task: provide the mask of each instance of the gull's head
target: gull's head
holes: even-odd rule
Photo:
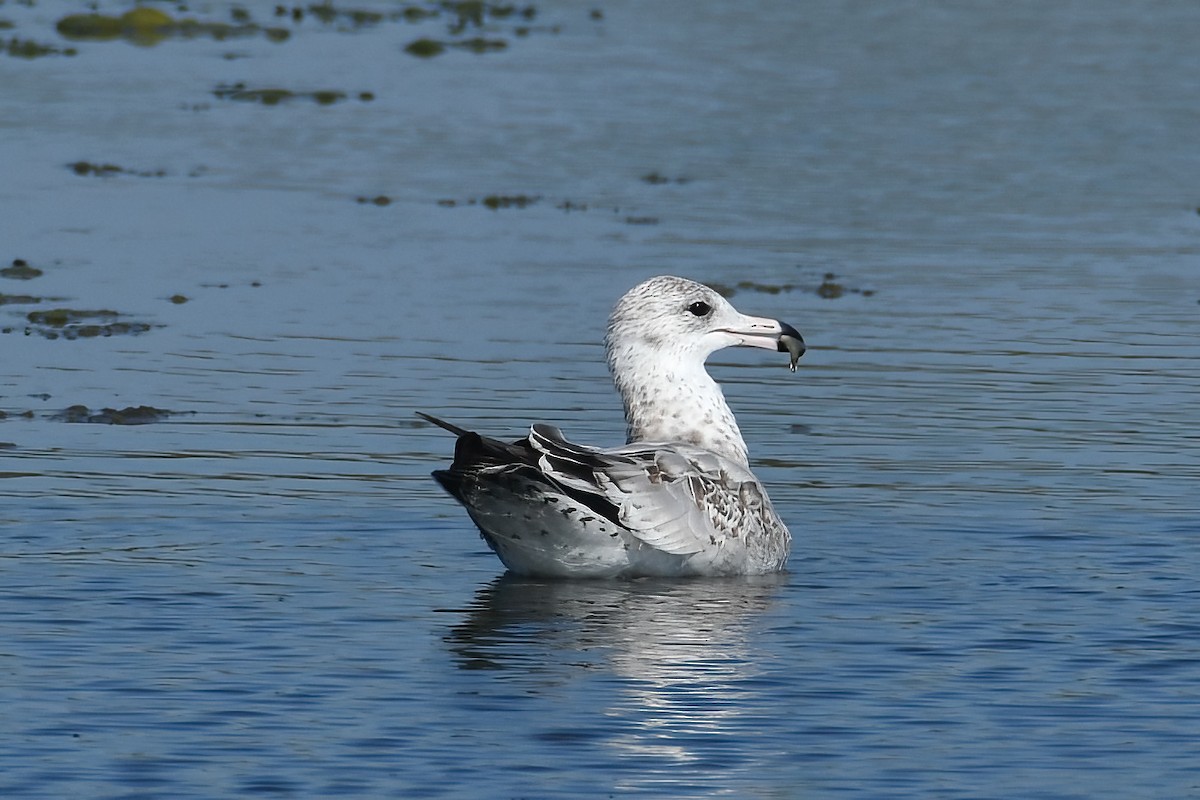
[[[660,276],[648,280],[629,290],[617,303],[610,317],[606,337],[606,347],[610,360],[627,358],[658,359],[701,365],[712,352],[729,346],[750,346],[790,353],[790,367],[795,372],[797,361],[805,349],[802,337],[791,325],[773,319],[743,315],[715,290],[690,280],[671,276]]]

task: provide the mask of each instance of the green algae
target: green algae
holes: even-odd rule
[[[427,58],[439,55],[445,51],[446,47],[442,42],[427,38],[421,38],[412,42],[404,48],[405,52],[418,57]]]
[[[309,100],[321,105],[331,105],[346,100],[349,96],[345,91],[334,90],[293,91],[281,88],[249,88],[242,81],[232,84],[220,84],[212,91],[217,98],[245,102],[256,102],[263,105],[272,106],[299,99]],[[360,102],[370,102],[375,98],[372,92],[359,92],[355,95]]]
[[[740,291],[750,291],[773,295],[795,291],[810,292],[825,299],[837,299],[847,295],[855,294],[867,298],[875,294],[874,290],[849,287],[839,281],[835,273],[825,273],[820,284],[814,287],[790,283],[763,283],[751,281],[741,281],[733,285],[714,283],[708,285],[726,298],[731,298]]]
[[[474,37],[463,41],[453,42],[451,46],[471,52],[479,54],[490,52],[498,52],[506,49],[508,45],[506,41],[502,39],[488,39],[481,37]]]
[[[857,294],[867,298],[875,294],[874,290],[849,287],[840,282],[834,273],[825,273],[822,282],[814,292],[825,299],[836,299],[848,294]]]
[[[327,25],[347,23],[354,28],[373,27],[388,21],[399,21],[415,23],[441,14],[440,8],[414,5],[387,12],[358,8],[341,8],[327,1],[306,6],[294,6],[289,8],[282,5],[275,5],[274,12],[275,17],[290,17],[292,21],[298,23],[309,17]]]
[[[498,4],[482,2],[482,0],[444,0],[439,6],[454,17],[449,27],[451,34],[458,35],[470,27],[482,28],[490,21],[506,20],[516,16],[530,21],[536,17],[537,11],[533,5],[520,8],[510,4]]]
[[[97,176],[111,176],[124,172],[121,167],[111,164],[99,164],[83,161],[78,161],[68,165],[77,175],[84,176],[90,175]]]
[[[43,275],[43,271],[31,266],[23,259],[18,258],[13,260],[12,264],[8,267],[0,269],[0,277],[19,280],[29,280]]]
[[[107,163],[100,164],[81,160],[67,165],[76,175],[85,176],[111,177],[122,174],[140,177],[164,177],[167,173],[164,169],[152,170],[134,170]]]
[[[422,58],[430,58],[444,53],[447,48],[455,48],[478,54],[503,51],[508,48],[508,42],[502,39],[490,39],[482,37],[473,37],[468,39],[453,41],[442,41],[426,38],[421,38],[412,42],[403,49],[410,54]]]
[[[124,40],[137,45],[150,46],[172,37],[188,39],[205,37],[217,40],[262,35],[272,41],[283,41],[290,37],[290,32],[281,28],[265,28],[248,21],[249,13],[233,14],[236,24],[203,21],[192,18],[174,18],[160,10],[147,7],[138,7],[118,16],[93,13],[67,15],[58,21],[56,28],[60,35],[70,40],[94,42]]]
[[[84,405],[78,404],[68,407],[60,412],[49,415],[48,419],[69,423],[81,423],[123,425],[143,425],[161,421],[184,412],[175,412],[146,405],[130,406],[122,409],[104,408],[94,412]]]
[[[346,98],[345,92],[329,90],[318,90],[310,93],[314,101],[321,105],[330,105]]]
[[[818,296],[827,299],[834,299],[842,297],[846,292],[846,287],[835,280],[836,276],[832,273],[827,273],[822,282],[815,291]]]
[[[664,176],[656,171],[641,176],[642,181],[651,185],[680,184],[688,183],[691,179],[684,177],[675,177],[675,178]]]
[[[524,208],[537,202],[540,198],[535,196],[519,195],[488,195],[483,198],[481,203],[486,207],[493,210],[497,210],[503,208]]]
[[[110,16],[96,13],[67,15],[58,21],[56,28],[63,37],[77,41],[106,41],[122,38],[134,43],[144,45],[154,44],[169,35],[169,29],[176,23],[170,16],[159,10],[140,6],[119,16]]]
[[[27,315],[28,322],[55,327],[62,327],[82,320],[99,318],[106,319],[113,319],[120,316],[118,312],[107,310],[79,310],[64,308],[56,308],[56,309],[33,311]]]
[[[65,308],[30,311],[26,316],[29,325],[23,330],[26,335],[38,334],[48,339],[69,339],[108,337],[116,335],[136,335],[150,330],[152,326],[146,323],[125,321],[120,313],[110,310],[84,310]]]
[[[477,54],[492,53],[506,50],[509,45],[507,40],[491,35],[484,37],[483,33],[491,33],[513,20],[531,21],[537,17],[537,7],[483,2],[479,0],[444,0],[430,9],[430,16],[444,14],[450,18],[446,28],[450,39],[441,39],[424,36],[409,43],[404,49],[408,54],[421,58],[430,58],[441,54],[452,48]],[[518,25],[511,28],[512,34],[518,37],[527,36],[534,29],[527,25]],[[468,31],[474,34],[467,38],[462,38]]]
[[[12,57],[28,59],[57,55],[74,56],[78,53],[74,47],[60,48],[50,44],[44,44],[28,39],[13,37],[6,41],[0,41],[0,50]]]
[[[42,302],[42,298],[37,296],[27,295],[12,295],[0,293],[0,306],[14,304],[38,304]]]

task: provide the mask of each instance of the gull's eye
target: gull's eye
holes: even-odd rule
[[[702,301],[697,301],[688,306],[687,310],[692,314],[698,317],[704,316],[708,314],[712,311],[712,307],[709,304]]]

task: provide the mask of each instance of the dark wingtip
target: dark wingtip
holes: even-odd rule
[[[457,499],[461,497],[462,475],[451,470],[436,470],[431,473],[433,477],[446,492]]]
[[[426,413],[419,411],[413,412],[419,417],[460,437],[470,432],[465,429],[445,421]]]

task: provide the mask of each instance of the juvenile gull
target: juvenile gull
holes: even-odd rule
[[[619,577],[763,574],[784,568],[792,539],[749,466],[746,445],[718,384],[708,374],[703,364],[712,351],[731,346],[753,346],[790,353],[792,371],[805,348],[800,334],[785,322],[742,315],[715,290],[686,279],[662,275],[639,284],[619,299],[610,317],[605,341],[608,366],[624,404],[628,444],[613,449],[569,443],[557,427],[535,423],[528,436],[511,444],[483,436],[422,413],[422,417],[458,435],[452,466],[432,474],[465,508],[484,538],[510,571],[523,575],[553,577]]]

